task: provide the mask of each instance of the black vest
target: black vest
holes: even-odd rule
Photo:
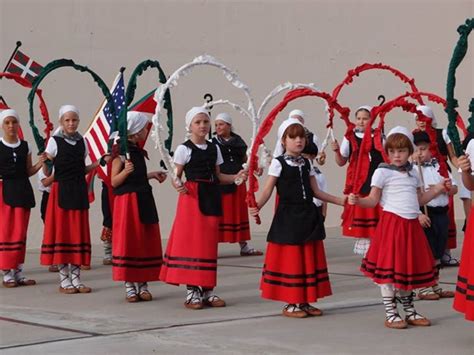
[[[84,139],[77,141],[75,145],[68,144],[64,138],[53,136],[52,139],[56,140],[57,148],[57,155],[54,160],[54,180],[58,182],[58,199],[59,207],[68,210],[84,210],[89,208],[88,193],[87,185],[85,177],[85,143]]]
[[[220,169],[221,173],[232,175],[237,174],[242,168],[246,156],[247,146],[240,136],[234,133],[231,133],[231,138],[226,141],[215,137],[211,140],[214,144],[218,145],[221,151],[224,163],[220,165]],[[227,184],[225,185],[220,185],[221,193],[232,193],[236,191],[236,184]]]
[[[144,224],[155,224],[159,222],[156,206],[152,191],[152,187],[149,183],[147,175],[147,169],[145,160],[144,151],[137,146],[129,142],[128,143],[128,148],[130,155],[130,159],[134,166],[134,170],[125,180],[121,185],[113,189],[113,193],[116,195],[122,195],[128,193],[136,193],[139,211],[140,221]]]
[[[192,150],[190,161],[184,166],[184,172],[187,180],[197,182],[198,184],[198,194],[199,206],[201,213],[207,216],[222,216],[221,193],[219,187],[219,183],[216,174],[217,146],[210,142],[206,142],[207,147],[204,151],[198,147],[192,142],[189,140],[182,144]]]
[[[380,152],[375,148],[374,139],[372,136],[372,147],[369,153],[369,157],[370,161],[369,166],[369,170],[365,181],[361,188],[360,193],[363,195],[369,195],[371,188],[371,183],[372,177],[376,169],[378,168],[379,164],[384,162],[384,160],[381,152]],[[357,145],[360,150],[361,143],[363,138],[359,138],[355,133],[353,133],[355,137]],[[350,145],[350,156],[352,153],[352,148]]]
[[[318,148],[316,144],[314,142],[314,134],[308,130],[306,129],[305,128],[306,134],[306,142],[305,147],[302,152],[303,153],[305,154],[316,155],[318,154]]]
[[[310,162],[305,158],[305,165],[301,167],[294,167],[287,164],[283,156],[276,158],[281,163],[282,170],[276,184],[279,199],[277,208],[267,237],[267,241],[280,244],[300,245],[309,241],[322,240],[325,238],[325,232],[321,210],[318,210],[313,202],[313,193],[310,183]]]
[[[27,169],[28,145],[26,141],[20,141],[20,145],[15,148],[8,147],[2,141],[0,144],[0,177],[3,181],[2,187],[4,203],[12,207],[19,207],[29,209],[35,207],[35,202],[33,190],[28,177]]]

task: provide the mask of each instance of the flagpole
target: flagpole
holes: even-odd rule
[[[4,104],[4,105],[8,107],[8,105],[2,95],[0,95],[0,102]]]
[[[4,72],[6,71],[8,67],[18,50],[22,44],[21,40],[16,42],[16,47],[13,52],[6,65],[3,71]]]

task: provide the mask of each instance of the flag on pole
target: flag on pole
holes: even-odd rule
[[[88,145],[89,153],[87,164],[94,162],[107,153],[108,147],[109,139],[115,130],[114,124],[114,118],[110,108],[110,103],[105,99],[102,103],[93,120],[84,135]],[[125,92],[124,81],[122,72],[120,72],[114,80],[111,91],[116,114],[118,115],[125,106]],[[107,172],[107,167],[99,166],[96,171],[100,178],[110,186],[110,179]],[[92,181],[94,179],[87,177]]]
[[[4,72],[7,72],[20,75],[22,77],[28,80],[31,84],[35,78],[41,71],[43,67],[19,50],[17,50],[7,65]]]

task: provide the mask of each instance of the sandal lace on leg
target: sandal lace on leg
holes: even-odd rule
[[[313,306],[308,303],[301,303],[300,305],[299,303],[299,308],[311,316],[320,316],[324,313],[321,310]]]
[[[214,295],[213,289],[207,289],[203,288],[202,293],[203,302],[206,306],[213,307],[225,307],[226,305],[225,301],[215,294]]]
[[[78,292],[74,286],[72,285],[71,280],[69,274],[69,265],[67,264],[58,264],[58,273],[60,281],[60,285],[59,290],[61,293],[68,294],[74,294]]]
[[[143,282],[141,283],[137,283],[138,293],[139,298],[143,301],[151,301],[152,299],[152,295],[149,291],[147,282]]]
[[[287,317],[298,318],[304,318],[308,316],[308,313],[301,309],[295,304],[288,304],[284,306],[282,314]]]
[[[413,301],[414,295],[411,291],[400,291],[401,298],[399,298],[403,306],[405,314],[405,319],[408,324],[415,326],[430,326],[431,322],[427,318],[416,312]]]
[[[3,286],[7,288],[11,288],[19,286],[18,285],[16,281],[14,276],[15,274],[15,270],[13,269],[7,269],[3,270]]]
[[[36,281],[31,279],[26,278],[22,273],[23,271],[23,264],[19,264],[17,268],[14,272],[14,277],[16,281],[19,286],[28,286],[35,285],[36,283]]]
[[[433,287],[428,287],[426,288],[421,288],[418,292],[418,298],[422,300],[439,300],[440,296],[435,292]]]
[[[138,297],[136,288],[134,283],[132,282],[125,282],[126,294],[126,298],[127,302],[133,303],[139,301],[139,297]]]
[[[383,302],[386,314],[385,326],[389,328],[398,329],[403,329],[407,327],[407,323],[403,320],[398,312],[396,301],[396,297],[392,296],[383,296]]]
[[[193,309],[202,309],[203,307],[201,296],[201,290],[199,287],[195,286],[187,286],[187,293],[186,300],[184,304],[186,308]]]
[[[80,292],[78,293],[89,293],[91,292],[91,288],[86,286],[85,285],[81,283],[80,277],[80,273],[81,269],[79,265],[70,264],[71,281],[73,286]]]

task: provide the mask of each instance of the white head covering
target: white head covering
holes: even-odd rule
[[[429,106],[423,105],[418,105],[416,108],[417,110],[422,112],[426,117],[431,118],[431,126],[434,128],[438,127],[437,126],[437,122],[434,114],[432,110]],[[415,120],[418,116],[415,112]]]
[[[289,118],[294,118],[296,116],[300,116],[304,121],[305,117],[305,116],[303,111],[298,109],[295,109],[291,111],[288,117]]]
[[[224,113],[220,113],[216,116],[215,121],[221,120],[222,121],[226,122],[227,124],[232,125],[232,118],[228,113],[222,112]]]
[[[199,114],[204,114],[210,119],[209,113],[208,112],[205,108],[198,106],[197,107],[193,107],[186,113],[185,120],[186,126],[186,130],[189,134],[190,131],[189,128],[191,124],[194,117]]]
[[[360,110],[365,110],[369,112],[369,113],[371,112],[373,107],[368,105],[361,105],[363,106],[359,106],[356,110],[355,112],[358,112]]]
[[[387,138],[394,134],[398,133],[401,134],[405,135],[410,141],[414,149],[416,148],[414,144],[414,137],[412,133],[406,127],[400,126],[396,126],[390,130],[387,136]]]
[[[284,153],[284,149],[283,145],[281,141],[285,131],[290,125],[295,124],[303,125],[298,119],[294,118],[289,118],[282,122],[278,129],[278,135],[276,144],[275,149],[273,155],[275,158],[283,154]]]
[[[75,106],[71,105],[64,105],[60,107],[59,112],[59,121],[65,113],[69,112],[73,112],[77,114],[79,117],[79,111]]]
[[[130,111],[128,112],[127,113],[127,135],[131,135],[135,134],[139,132],[148,124],[149,120],[148,116],[144,113],[136,111]]]
[[[7,117],[15,117],[19,123],[19,117],[18,113],[15,110],[11,109],[5,109],[0,112],[0,125],[2,125],[4,121]]]

